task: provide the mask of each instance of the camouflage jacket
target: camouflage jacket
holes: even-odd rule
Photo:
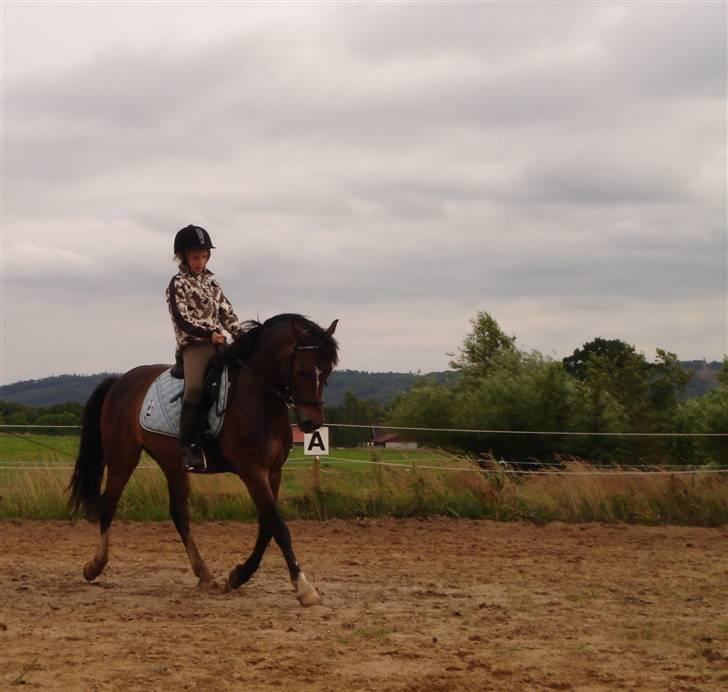
[[[182,263],[179,272],[172,278],[166,290],[166,297],[175,332],[178,353],[189,344],[209,342],[213,333],[225,330],[235,338],[243,331],[232,306],[223,293],[212,272],[206,269],[200,274],[194,274]]]

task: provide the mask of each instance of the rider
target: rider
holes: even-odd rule
[[[177,232],[174,241],[174,252],[179,265],[179,271],[171,280],[166,291],[167,302],[172,319],[177,343],[177,357],[181,356],[184,369],[184,388],[179,435],[183,467],[187,470],[204,468],[204,459],[196,438],[197,416],[197,403],[202,393],[203,379],[207,364],[218,346],[226,342],[223,329],[235,338],[243,331],[231,304],[224,295],[212,272],[206,268],[213,245],[209,233],[200,226],[189,225]]]

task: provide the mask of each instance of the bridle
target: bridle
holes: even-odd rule
[[[294,371],[296,354],[301,351],[318,351],[320,347],[317,345],[303,346],[295,345],[291,353],[288,365],[288,373],[287,384],[283,391],[283,393],[286,398],[284,399],[289,407],[294,407],[299,405],[304,406],[309,406],[321,408],[324,404],[324,400],[301,400],[297,399],[294,387]]]
[[[244,361],[240,361],[244,367],[260,381],[266,388],[269,392],[284,402],[290,408],[295,408],[298,406],[308,406],[322,408],[324,404],[324,400],[314,399],[310,400],[298,399],[296,395],[294,384],[294,373],[296,356],[299,351],[316,351],[320,349],[319,345],[301,346],[296,344],[292,349],[289,359],[285,376],[286,384],[281,388],[277,388],[269,383]]]

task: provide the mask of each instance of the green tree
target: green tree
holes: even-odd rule
[[[654,363],[650,365],[648,376],[650,393],[650,398],[655,414],[657,428],[662,431],[668,431],[672,425],[678,406],[679,396],[691,379],[692,373],[685,370],[680,364],[676,354],[657,348],[656,353],[656,358]]]
[[[632,346],[618,339],[595,338],[559,363],[538,353],[517,350],[515,336],[507,336],[490,314],[481,311],[471,321],[472,328],[450,364],[464,375],[449,386],[424,381],[394,402],[388,422],[396,426],[511,431],[515,434],[477,433],[415,433],[420,442],[453,446],[475,452],[491,451],[498,457],[516,461],[531,457],[544,460],[558,453],[570,453],[600,462],[659,463],[690,458],[690,450],[676,443],[674,438],[602,436],[522,435],[518,431],[569,432],[657,432],[675,429],[677,412],[682,412],[684,426],[695,426],[695,419],[701,415],[710,427],[727,429],[728,367],[721,375],[727,386],[700,403],[680,408],[679,394],[689,379],[674,354],[657,348],[655,363],[650,363]],[[723,454],[724,443],[713,438],[712,459]]]
[[[0,401],[0,422],[11,425],[19,425],[80,426],[82,411],[83,407],[77,403],[58,404],[47,407],[34,407],[16,403]],[[58,428],[48,428],[44,430],[34,430],[45,434],[66,435],[79,433],[78,429]],[[21,427],[15,432],[24,432]]]
[[[677,421],[680,430],[685,432],[702,433],[728,433],[728,356],[723,358],[722,368],[718,376],[719,386],[702,396],[685,400],[678,405]],[[728,465],[728,437],[704,437],[689,440],[691,447],[703,462]]]
[[[597,338],[578,349],[562,361],[567,372],[587,385],[591,393],[591,409],[594,415],[591,429],[596,432],[601,432],[602,414],[610,399],[623,409],[629,423],[627,431],[644,431],[650,428],[650,403],[648,377],[649,365],[643,355],[636,352],[634,347],[620,340]]]
[[[563,365],[568,373],[582,380],[587,379],[590,365],[596,361],[616,370],[623,370],[632,366],[637,362],[644,363],[644,358],[637,354],[634,347],[619,339],[606,339],[597,337],[574,351],[572,355],[563,359]]]
[[[513,358],[500,358],[489,373],[459,390],[456,400],[457,427],[469,428],[522,431],[569,432],[589,429],[584,420],[593,417],[591,390],[584,384],[569,376],[558,361],[554,361],[536,351],[529,353],[522,352],[516,364]],[[548,435],[525,435],[515,433],[511,435],[501,434],[470,436],[463,442],[465,447],[474,451],[490,451],[499,457],[511,460],[528,458],[547,459],[558,453],[569,453],[596,457],[597,450],[589,438]],[[600,404],[600,423],[603,430],[614,430],[623,420],[619,408],[608,394]]]
[[[454,426],[453,410],[454,406],[454,393],[453,389],[424,378],[412,390],[399,396],[392,405],[388,421],[390,425],[408,427],[449,428]],[[426,444],[448,446],[455,442],[456,436],[448,433],[419,431],[412,434],[420,442]]]
[[[333,424],[338,423],[356,425],[376,425],[381,423],[384,417],[384,408],[375,401],[365,401],[356,397],[351,391],[346,391],[343,402],[338,406],[326,407],[326,419]],[[372,428],[347,428],[334,426],[332,434],[332,443],[337,446],[350,447],[360,445],[370,440],[372,436]]]
[[[26,425],[30,424],[29,414],[27,410],[16,410],[5,417],[6,423],[12,425]]]
[[[515,345],[516,337],[507,335],[492,316],[484,311],[479,311],[475,318],[471,319],[472,330],[465,338],[458,350],[458,354],[447,354],[453,357],[449,365],[455,369],[462,369],[466,375],[480,375],[486,373],[501,356],[510,354],[514,355],[518,353]]]
[[[590,417],[585,428],[602,433],[608,418],[614,420],[615,407],[622,424],[620,430],[626,432],[667,432],[675,429],[679,394],[689,381],[691,375],[683,370],[675,354],[658,348],[654,364],[650,363],[630,345],[620,340],[596,338],[563,360],[564,368],[588,388]],[[605,440],[598,446],[609,450],[614,460],[635,463],[665,463],[683,458],[680,444],[673,439],[644,436],[639,438],[623,438],[617,442]]]

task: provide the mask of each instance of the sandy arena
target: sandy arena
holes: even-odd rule
[[[199,590],[172,524],[116,523],[113,528],[108,570],[93,584],[84,583],[80,570],[97,545],[96,527],[84,522],[0,522],[0,687],[70,690],[418,690],[728,690],[728,529],[553,524],[543,527],[443,519],[388,520],[290,522],[295,548],[306,573],[324,598],[324,605],[303,610],[293,595],[280,551],[273,545],[254,579],[236,593],[206,594]],[[254,543],[256,527],[252,524],[212,523],[195,527],[197,544],[220,580]]]

